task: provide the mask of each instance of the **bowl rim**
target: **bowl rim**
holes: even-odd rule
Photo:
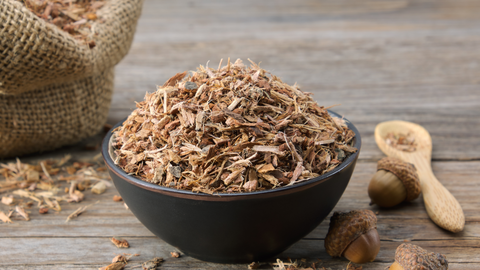
[[[357,159],[361,148],[361,137],[357,128],[347,119],[332,111],[327,110],[330,115],[345,120],[347,125],[355,134],[354,141],[354,145],[358,150],[349,156],[338,166],[331,171],[309,180],[288,186],[284,186],[272,189],[258,191],[230,193],[218,193],[210,194],[198,192],[194,192],[189,190],[183,190],[157,185],[128,174],[115,164],[110,155],[110,141],[113,134],[113,130],[123,124],[127,117],[120,121],[110,129],[103,139],[101,151],[104,161],[111,172],[116,174],[120,178],[138,187],[159,193],[165,194],[176,197],[206,200],[218,200],[229,201],[235,198],[250,198],[256,196],[274,195],[286,194],[300,191],[329,180],[333,179],[333,176],[343,170]]]

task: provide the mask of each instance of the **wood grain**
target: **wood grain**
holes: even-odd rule
[[[176,249],[157,238],[129,238],[130,248],[126,249],[118,249],[106,238],[66,238],[3,238],[0,246],[3,250],[2,268],[30,264],[37,267],[41,266],[73,264],[100,268],[103,265],[108,265],[112,258],[119,254],[126,253],[136,253],[141,255],[132,260],[132,266],[154,257],[162,257],[167,260],[161,269],[183,269],[193,267],[203,268],[209,266],[213,269],[224,269],[225,265],[221,265],[203,262],[184,255],[180,259],[170,258],[170,252]],[[451,264],[467,264],[480,263],[478,255],[480,240],[472,240],[424,241],[426,240],[411,242],[428,250],[434,250],[446,255]],[[307,258],[312,262],[320,260],[325,264],[333,266],[337,269],[345,268],[348,261],[341,258],[331,258],[325,251],[322,241],[304,239],[298,242],[279,256],[282,260]],[[384,269],[377,266],[384,267],[393,262],[395,248],[404,242],[381,241],[381,249],[374,262],[364,265],[370,269]],[[231,265],[232,269],[247,269],[246,265]],[[52,249],[61,245],[69,248],[60,248]],[[462,252],[467,248],[471,252]],[[25,253],[31,255],[25,257]]]
[[[116,68],[115,88],[108,121],[112,125],[128,115],[143,97],[176,73],[194,69],[200,64],[216,67],[221,59],[249,58],[290,84],[298,83],[303,91],[312,92],[320,105],[342,104],[332,109],[351,121],[360,131],[363,143],[358,163],[347,189],[334,210],[370,209],[377,213],[382,247],[376,261],[364,265],[364,269],[383,270],[393,262],[395,247],[407,240],[429,250],[446,254],[451,269],[480,269],[480,209],[478,177],[480,173],[480,90],[480,3],[472,0],[336,0],[299,0],[231,1],[145,0],[144,8],[130,52]],[[115,188],[109,188],[104,195],[87,194],[84,203],[63,205],[63,211],[42,216],[32,210],[31,221],[15,220],[13,224],[0,223],[0,269],[97,269],[108,264],[115,255],[125,252],[142,254],[129,265],[129,269],[154,256],[162,256],[167,259],[160,269],[247,269],[247,265],[221,265],[199,261],[190,257],[170,258],[169,252],[176,249],[153,235],[120,203],[112,202]],[[418,123],[428,130],[432,138],[432,169],[437,178],[458,200],[464,211],[466,224],[463,232],[453,234],[438,227],[428,218],[422,198],[390,209],[383,209],[370,205],[366,187],[376,168],[376,161],[385,155],[375,145],[374,129],[379,122],[398,119]],[[320,265],[335,270],[345,269],[348,263],[345,259],[330,258],[324,250],[323,241],[328,229],[330,215],[313,231],[278,257],[285,260],[289,257],[295,260],[306,258],[309,263],[322,261]],[[71,153],[74,160],[90,160],[100,151],[86,151],[84,145],[99,145],[102,138],[100,134],[79,144],[47,153],[22,158],[23,162],[33,163],[46,158],[58,158]],[[131,249],[119,250],[108,239],[113,236],[125,237],[131,244]],[[77,208],[98,201],[83,214],[66,224],[65,218]],[[10,208],[0,203],[0,210],[5,211]],[[265,264],[262,269],[273,269]]]

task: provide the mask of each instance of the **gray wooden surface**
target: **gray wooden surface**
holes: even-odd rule
[[[393,261],[396,247],[406,240],[430,250],[447,254],[451,269],[480,269],[480,184],[480,2],[471,0],[449,1],[358,0],[238,1],[170,1],[146,0],[135,39],[129,54],[116,68],[115,90],[108,122],[114,124],[127,116],[147,91],[151,92],[175,73],[194,69],[200,64],[216,67],[221,59],[249,58],[290,84],[297,82],[303,91],[312,92],[320,105],[342,104],[333,110],[345,116],[360,130],[363,143],[358,163],[349,185],[334,211],[370,209],[378,212],[378,227],[382,247],[375,261],[364,265],[364,269],[386,269]],[[79,204],[64,205],[61,213],[42,216],[35,212],[31,214],[31,221],[16,221],[12,224],[0,224],[0,269],[97,269],[108,264],[115,255],[123,252],[140,254],[126,269],[132,268],[157,255],[167,259],[160,269],[247,269],[247,265],[223,265],[204,262],[185,256],[176,259],[168,257],[175,249],[153,235],[121,204],[111,201],[116,191],[112,186],[102,195],[87,194],[85,201]],[[434,225],[427,216],[422,199],[387,210],[368,205],[367,184],[375,171],[376,163],[383,155],[374,143],[373,134],[376,123],[396,119],[420,123],[430,132],[433,140],[433,170],[440,182],[446,186],[462,205],[466,219],[465,231],[455,234],[449,233]],[[345,269],[348,263],[345,259],[334,259],[326,254],[323,243],[328,227],[329,217],[317,228],[277,258],[299,260],[303,258],[332,269]],[[34,162],[47,158],[59,158],[68,153],[76,160],[91,160],[100,150],[85,151],[83,145],[99,144],[102,134],[80,144],[53,152],[22,158],[23,162]],[[86,213],[66,224],[65,217],[80,206],[97,202]],[[131,249],[119,250],[108,241],[111,236],[120,236],[130,241]]]

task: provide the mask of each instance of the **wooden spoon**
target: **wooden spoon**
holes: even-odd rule
[[[378,146],[387,156],[399,158],[404,161],[415,165],[419,177],[426,209],[429,216],[437,225],[451,232],[459,232],[463,230],[465,222],[464,213],[459,203],[449,191],[436,179],[431,168],[431,161],[432,143],[430,135],[426,129],[419,125],[410,122],[402,121],[390,121],[377,124],[375,131],[375,139]],[[413,152],[402,151],[387,144],[385,139],[389,133],[400,134],[409,134],[414,136],[416,145]]]

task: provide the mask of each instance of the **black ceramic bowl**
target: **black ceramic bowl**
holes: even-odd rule
[[[158,186],[128,175],[112,161],[110,141],[113,133],[109,132],[103,141],[102,153],[110,174],[118,191],[135,216],[154,234],[187,255],[201,260],[222,263],[248,263],[267,259],[280,253],[305,236],[321,223],[336,205],[347,186],[355,166],[359,151],[345,159],[343,163],[330,172],[313,179],[290,186],[277,188],[272,190],[242,193],[210,195]],[[359,131],[347,120],[348,127],[356,133],[354,146],[360,150],[361,140]],[[122,121],[113,128],[120,126]],[[335,116],[339,116],[331,112]]]

